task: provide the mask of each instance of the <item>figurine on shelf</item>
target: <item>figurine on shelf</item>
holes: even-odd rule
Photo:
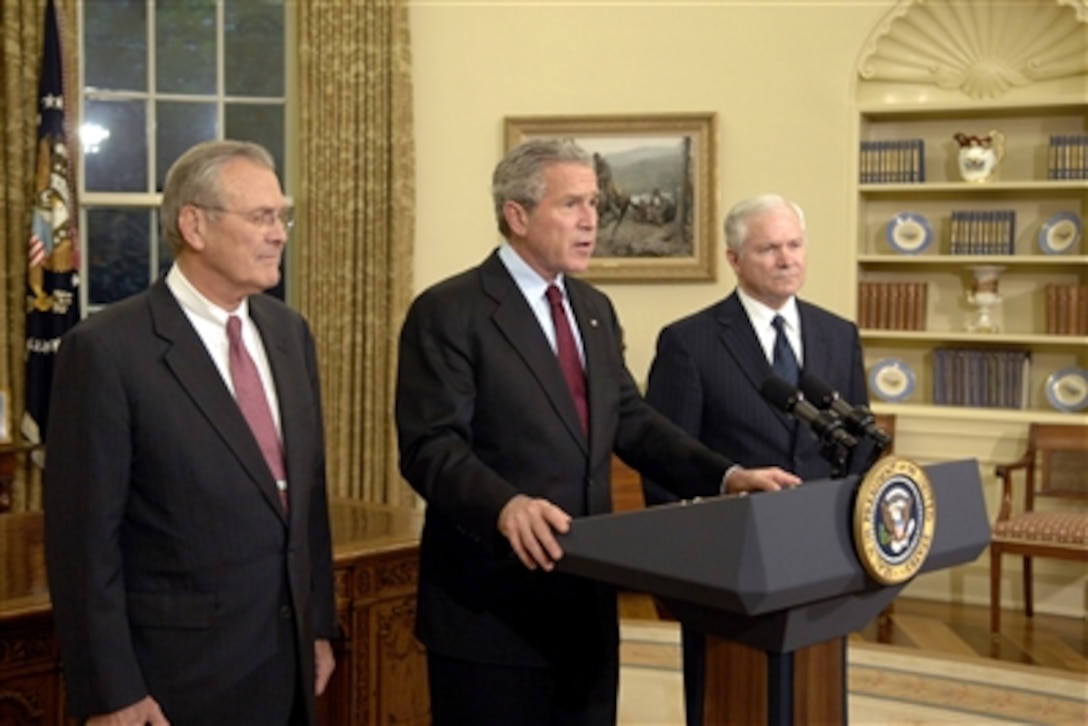
[[[959,146],[958,159],[959,172],[964,180],[970,182],[987,182],[992,180],[1005,154],[1005,134],[992,128],[985,136],[975,136],[957,132],[953,137]]]
[[[989,333],[995,333],[1000,332],[998,326],[991,316],[992,308],[1001,302],[1001,298],[998,292],[998,285],[1000,274],[1006,269],[1001,266],[976,266],[970,268],[973,274],[972,288],[967,292],[967,302],[979,308],[973,321],[967,325],[968,332]]]

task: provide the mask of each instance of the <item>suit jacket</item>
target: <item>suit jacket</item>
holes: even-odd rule
[[[780,466],[807,480],[830,477],[831,466],[820,454],[820,443],[807,426],[782,413],[764,400],[759,390],[772,371],[759,340],[735,291],[723,300],[665,327],[659,335],[656,354],[650,370],[646,397],[648,402],[693,436],[746,467]],[[854,405],[867,404],[867,391],[858,329],[852,323],[814,305],[798,300],[804,371],[825,382]],[[643,481],[648,505],[671,500],[675,497],[654,481]],[[850,459],[850,471],[858,471],[867,460],[868,447],[863,444]]]
[[[618,638],[614,591],[586,580],[526,569],[497,529],[499,511],[517,493],[546,498],[575,517],[611,511],[610,460],[613,450],[633,468],[651,474],[686,496],[699,486],[719,481],[730,462],[689,438],[644,402],[623,361],[620,325],[608,298],[585,282],[566,277],[566,289],[584,346],[590,427],[587,441],[556,357],[528,303],[495,252],[483,264],[425,290],[413,303],[401,333],[396,412],[403,475],[428,503],[422,542],[417,634],[430,651],[475,662],[529,666],[551,665],[616,648]]]
[[[48,577],[61,645],[70,712],[79,717],[115,710],[151,694],[174,724],[245,723],[245,699],[264,701],[268,677],[285,663],[310,693],[309,722],[315,722],[312,692],[314,638],[330,638],[336,629],[319,384],[313,339],[301,316],[264,294],[250,298],[250,314],[264,341],[279,400],[290,503],[289,516],[282,510],[272,476],[245,420],[199,336],[162,279],[147,290],[83,321],[62,339],[55,371],[44,487]]]

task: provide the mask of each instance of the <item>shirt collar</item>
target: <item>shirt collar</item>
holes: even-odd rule
[[[800,331],[799,315],[795,296],[791,296],[781,308],[776,310],[751,296],[738,286],[736,291],[741,304],[753,325],[757,329],[771,328],[773,319],[777,315],[781,315],[786,323],[786,327],[795,330]]]
[[[245,321],[248,317],[248,299],[244,299],[235,311],[228,311],[214,304],[199,292],[186,277],[179,267],[175,264],[170,268],[165,281],[167,286],[178,301],[187,311],[198,317],[216,324],[225,328],[227,320],[231,315],[237,315]]]
[[[527,299],[543,299],[547,288],[553,281],[546,280],[525,261],[509,242],[503,242],[498,251],[498,255],[519,288]],[[555,285],[566,295],[564,277],[561,273],[554,281]]]

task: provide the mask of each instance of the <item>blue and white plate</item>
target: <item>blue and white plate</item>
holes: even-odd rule
[[[1041,250],[1046,254],[1056,255],[1065,253],[1076,249],[1081,237],[1083,226],[1080,217],[1075,213],[1066,211],[1057,213],[1051,217],[1041,226],[1038,236],[1038,243]]]
[[[890,246],[899,253],[906,254],[918,254],[926,250],[933,241],[933,230],[927,219],[920,214],[912,212],[902,212],[891,219],[886,226],[886,238]]]
[[[1088,371],[1083,368],[1073,366],[1053,372],[1047,379],[1045,386],[1046,395],[1050,403],[1055,409],[1065,412],[1075,412],[1080,411],[1088,407]]]
[[[915,388],[916,380],[914,372],[908,364],[899,358],[886,358],[879,361],[870,368],[869,375],[869,382],[870,388],[876,397],[887,402],[900,402],[910,398]]]

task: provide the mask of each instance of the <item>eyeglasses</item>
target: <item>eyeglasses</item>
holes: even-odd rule
[[[262,229],[270,229],[278,222],[282,224],[285,230],[292,230],[295,220],[293,207],[285,207],[277,209],[271,208],[264,208],[248,211],[236,211],[217,206],[192,203],[196,207],[207,210],[240,216],[251,224]]]

